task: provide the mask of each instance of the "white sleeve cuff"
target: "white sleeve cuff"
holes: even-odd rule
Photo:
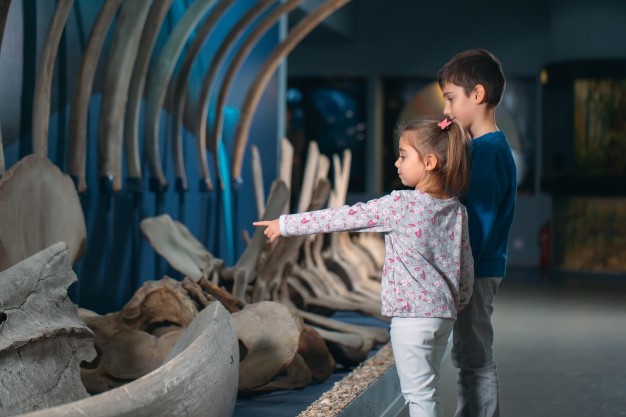
[[[281,235],[285,237],[289,236],[286,229],[285,220],[285,215],[281,215],[279,218],[279,223]]]

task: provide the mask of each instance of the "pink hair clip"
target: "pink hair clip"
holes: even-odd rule
[[[439,127],[443,130],[449,127],[453,122],[447,118],[441,121],[442,122],[437,123]]]

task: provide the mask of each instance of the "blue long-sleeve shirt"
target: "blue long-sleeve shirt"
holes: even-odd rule
[[[471,164],[470,181],[467,195],[462,201],[466,206],[468,214],[470,243],[474,259],[475,278],[496,277],[501,277],[505,276],[508,248],[508,239],[515,209],[517,182],[516,168],[511,149],[504,133],[500,131],[495,131],[471,140]]]

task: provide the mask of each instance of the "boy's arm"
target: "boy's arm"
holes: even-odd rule
[[[469,191],[465,201],[468,214],[470,242],[474,259],[478,262],[481,257],[485,242],[494,228],[502,198],[506,191],[506,183],[508,174],[495,152],[483,152],[472,153]]]
[[[460,304],[459,309],[460,312],[468,303],[473,292],[474,272],[474,260],[472,254],[469,238],[468,225],[468,217],[464,212],[463,219],[461,246],[460,278],[459,285]]]
[[[403,208],[400,193],[394,192],[389,195],[363,203],[358,203],[352,206],[346,206],[315,211],[288,215],[283,215],[279,218],[281,235],[289,236],[346,231],[388,232],[394,229],[401,217]]]

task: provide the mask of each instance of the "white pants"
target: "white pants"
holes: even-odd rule
[[[426,318],[409,318],[393,317],[391,323],[391,341],[401,388],[405,400],[409,405],[410,417],[441,417],[440,399],[436,391],[439,374],[439,369],[454,323],[454,319]]]

